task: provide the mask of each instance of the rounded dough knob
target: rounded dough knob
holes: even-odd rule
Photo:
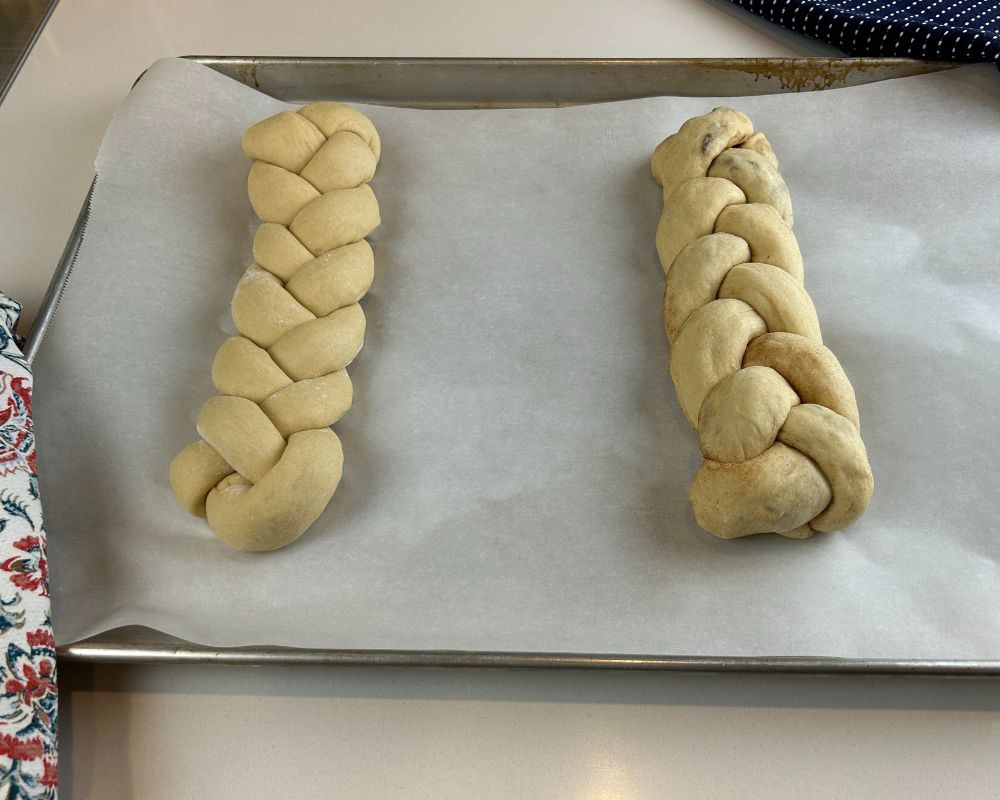
[[[275,393],[261,403],[261,408],[275,426],[281,435],[286,437],[293,433],[307,429],[328,427],[338,421],[350,408],[353,397],[353,387],[345,369],[312,379],[298,381]]]
[[[799,403],[798,395],[779,374],[766,367],[749,367],[737,371],[719,381],[707,395],[700,409],[697,428],[702,452],[706,459],[723,462],[740,462],[755,458],[773,444],[791,408]]]
[[[716,299],[723,280],[733,267],[750,259],[750,249],[744,239],[725,233],[713,233],[694,240],[678,253],[667,276],[664,299],[664,321],[669,340],[673,342],[684,323],[694,311]]]
[[[256,265],[251,265],[240,279],[233,296],[231,307],[233,320],[241,334],[263,348],[269,348],[283,336],[303,324],[315,319],[315,315],[296,300],[275,276]]]
[[[726,150],[715,159],[707,173],[709,177],[717,177],[729,180],[741,189],[748,203],[761,203],[774,207],[789,228],[793,227],[793,217],[791,201],[787,187],[774,162],[766,156],[751,149],[740,147]]]
[[[206,503],[208,522],[214,533],[232,548],[245,551],[270,551],[287,545],[296,540],[315,522],[327,505],[338,485],[342,474],[343,454],[339,439],[330,429],[300,431],[292,435],[282,456],[260,481],[251,484],[236,474],[228,477],[209,493]]]
[[[796,450],[777,441],[759,456],[751,460],[738,463],[703,462],[696,474],[689,492],[697,522],[701,527],[719,537],[728,539],[759,533],[792,531],[800,528],[819,513],[829,504],[832,494],[827,480],[814,462]]]
[[[374,259],[371,247],[365,239],[340,247],[311,260],[295,273],[284,288],[316,316],[325,316],[338,309],[357,302],[366,294],[371,285],[374,275]]]
[[[377,160],[367,143],[354,133],[349,131],[339,131],[331,136],[313,157],[301,172],[301,177],[308,181],[320,192],[326,192],[336,189],[351,188],[368,181],[373,177],[377,164]]]
[[[211,489],[234,471],[229,464],[218,452],[203,440],[199,439],[183,448],[174,458],[171,463],[169,476],[172,489],[186,511],[195,516],[206,517],[206,498]]]
[[[217,353],[212,366],[212,377],[214,385],[220,394],[241,396],[258,404],[278,390],[292,383],[291,379],[276,365],[267,352],[243,336],[236,336],[229,339],[222,345]]]
[[[200,411],[197,422],[198,433],[238,472],[250,481],[258,482],[276,464],[285,448],[285,441],[257,404],[244,398],[218,395],[207,400]]]
[[[739,300],[716,300],[700,308],[689,317],[671,348],[670,371],[681,408],[691,425],[696,428],[699,412],[705,396],[720,380],[739,369],[748,342],[766,331],[765,323],[749,306]]]
[[[366,325],[363,311],[357,303],[338,310],[327,316],[316,319],[301,325],[281,338],[268,352],[281,369],[295,381],[319,377],[342,369],[352,362],[362,347]]]
[[[253,241],[253,253],[256,263],[273,274],[282,281],[288,281],[300,268],[315,257],[305,247],[285,226],[274,223],[263,223],[258,229]]]
[[[664,200],[678,185],[691,178],[705,176],[709,166],[720,153],[748,139],[753,131],[752,123],[746,115],[739,111],[725,107],[717,107],[707,114],[687,120],[676,133],[668,137],[658,145],[652,156],[651,167],[654,178],[663,188]]]
[[[378,226],[380,221],[378,204],[372,191],[366,183],[356,188],[336,190],[323,194],[304,207],[291,222],[289,229],[313,255],[317,256],[363,238]]]
[[[782,221],[778,212],[770,206],[762,204],[730,205],[720,212],[715,227],[715,231],[730,233],[746,240],[751,250],[751,260],[776,266],[784,270],[801,285],[803,281],[803,262],[794,234]]]
[[[796,334],[784,332],[766,333],[749,343],[743,358],[743,366],[767,366],[782,375],[794,389],[803,402],[823,405],[849,420],[856,428],[860,430],[859,417],[854,390],[835,355],[826,347]]]
[[[249,198],[254,211],[263,222],[290,225],[298,213],[311,202],[320,198],[320,193],[311,185],[297,175],[284,169],[258,160],[251,168],[247,185]]]
[[[670,196],[661,215],[656,234],[656,245],[661,263],[668,275],[678,252],[697,239],[713,232],[720,212],[729,205],[746,203],[744,195],[733,183],[722,179],[701,177],[689,180],[679,186]]]
[[[764,320],[769,331],[782,331],[797,334],[821,344],[822,340],[819,323],[813,303],[805,289],[783,270],[770,264],[746,263],[732,267],[719,288],[718,297],[741,300],[751,306]]]
[[[863,514],[870,501],[874,486],[865,448],[857,429],[844,417],[821,405],[806,404],[791,409],[778,437],[781,441],[809,457],[819,466],[831,486],[833,497],[828,507],[809,522],[812,529],[820,531],[834,531],[851,525]]]
[[[325,142],[325,138],[321,131],[304,117],[296,113],[284,111],[259,122],[250,127],[243,136],[242,149],[248,158],[277,166],[294,173],[300,172]]]
[[[324,101],[306,105],[296,112],[308,120],[320,130],[324,136],[331,137],[341,131],[349,131],[360,137],[370,148],[376,159],[380,158],[381,146],[379,134],[370,119],[358,110],[334,101]]]

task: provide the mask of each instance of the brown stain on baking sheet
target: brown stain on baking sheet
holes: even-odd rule
[[[796,59],[795,60],[761,58],[757,59],[740,59],[739,63],[716,63],[707,65],[713,70],[742,72],[753,77],[754,83],[760,80],[777,81],[782,91],[795,92],[816,91],[867,82],[878,78],[869,73],[891,70],[895,65],[892,59],[849,60],[836,58]],[[941,70],[942,66],[933,62],[925,62],[907,70],[902,74],[916,74]],[[891,74],[885,77],[896,77],[901,75]]]
[[[257,75],[258,61],[253,61],[247,66],[241,66],[237,68],[237,72],[239,81],[258,90],[260,86]]]

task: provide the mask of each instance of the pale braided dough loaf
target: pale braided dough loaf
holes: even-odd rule
[[[708,114],[690,119],[657,147],[652,159],[652,175],[663,188],[664,207],[655,241],[665,274],[664,323],[671,346],[670,371],[681,408],[698,435],[704,461],[691,484],[690,495],[698,524],[724,539],[772,531],[794,539],[844,528],[859,518],[869,503],[874,484],[860,430],[854,390],[833,353],[823,346],[815,308],[803,285],[803,264],[792,227],[791,201],[770,145],[742,112],[718,107]]]
[[[352,385],[345,369],[362,347],[366,320],[359,304],[373,279],[373,254],[365,238],[380,222],[378,205],[369,185],[381,151],[378,134],[367,116],[339,103],[325,102],[305,106],[296,113],[284,111],[250,127],[243,138],[243,151],[254,161],[247,181],[251,205],[262,222],[252,243],[255,262],[246,270],[233,295],[232,316],[240,334],[222,344],[212,366],[213,383],[220,394],[206,401],[196,422],[201,439],[183,449],[171,463],[170,477],[176,496],[190,513],[206,517],[213,532],[228,545],[239,550],[273,550],[294,541],[320,516],[340,481],[343,459],[340,441],[329,427],[346,413],[352,402]]]

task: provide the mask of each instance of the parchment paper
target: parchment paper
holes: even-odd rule
[[[432,111],[366,107],[384,139],[383,157],[374,184],[385,222],[373,238],[377,275],[364,306],[368,319],[366,345],[352,367],[356,405],[336,427],[346,451],[345,478],[325,514],[297,544],[270,555],[232,553],[176,504],[167,480],[170,458],[191,439],[199,406],[212,392],[209,364],[230,330],[228,300],[249,256],[254,220],[244,191],[248,164],[238,146],[245,127],[285,106],[194,63],[168,59],[153,66],[116,113],[99,154],[97,191],[82,252],[36,366],[37,426],[57,638],[65,643],[117,625],[143,624],[202,643],[686,654],[1000,658],[1000,543],[996,462],[1000,345],[1000,103],[976,68],[843,90],[742,99],[664,98],[554,110]],[[773,143],[792,194],[798,237],[825,338],[854,382],[877,488],[868,514],[848,531],[797,542],[770,535],[722,542],[696,528],[686,490],[701,457],[670,386],[661,314],[663,279],[652,245],[661,203],[647,160],[661,137],[721,102],[743,108]]]

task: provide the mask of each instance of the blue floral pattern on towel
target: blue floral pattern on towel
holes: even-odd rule
[[[57,723],[56,650],[51,628],[45,535],[39,498],[31,408],[31,376],[29,367],[20,350],[15,328],[21,306],[0,293],[0,797],[9,800],[55,800],[57,788]]]

